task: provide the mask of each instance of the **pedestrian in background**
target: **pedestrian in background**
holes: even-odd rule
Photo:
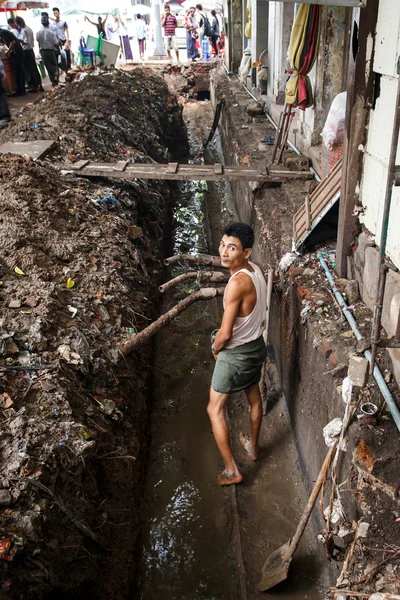
[[[118,14],[114,15],[115,26],[115,30],[119,36],[120,42],[121,51],[123,54],[126,60],[133,60],[132,50],[130,44],[128,32],[126,25],[122,17]]]
[[[198,37],[197,32],[197,24],[195,14],[195,8],[191,7],[186,15],[185,21],[186,35],[186,41],[187,57],[190,61],[194,62],[197,57],[198,59],[199,54],[196,48],[196,41]]]
[[[220,33],[219,24],[216,14],[216,12],[213,8],[213,10],[211,10],[212,21],[211,19],[211,44],[214,50],[215,56],[215,58],[218,58],[219,54],[218,44],[217,44]]]
[[[36,35],[36,39],[38,43],[41,56],[48,73],[53,86],[54,88],[59,82],[59,72],[57,56],[60,43],[55,32],[50,29],[49,17],[47,13],[42,13],[41,21],[42,27]]]
[[[41,77],[37,66],[34,48],[34,34],[31,28],[27,26],[23,18],[18,16],[15,19],[15,24],[17,28],[17,36],[21,42],[25,57],[25,65],[27,76],[28,89],[27,91],[32,93],[43,90]]]
[[[146,37],[146,24],[142,18],[141,14],[136,14],[136,37],[138,42],[140,58],[143,62],[144,60],[145,43]]]
[[[170,62],[172,62],[171,50],[175,51],[178,64],[179,64],[179,51],[178,46],[176,40],[176,34],[177,20],[175,15],[171,14],[170,7],[168,4],[165,4],[164,9],[164,14],[161,20],[161,25],[164,30],[164,42]]]
[[[205,21],[206,17],[201,4],[196,4],[196,13],[197,29],[198,39],[199,45],[200,57],[202,57],[202,42],[204,37],[205,25]]]
[[[108,39],[105,27],[108,18],[108,14],[104,19],[104,21],[101,16],[99,16],[96,23],[92,21],[85,15],[84,20],[88,22],[97,28],[97,34],[103,39]],[[112,26],[111,24],[111,28],[112,30]]]
[[[71,67],[71,56],[70,47],[69,32],[67,22],[63,19],[61,19],[60,12],[59,8],[55,7],[54,6],[53,11],[54,18],[49,17],[50,20],[53,21],[51,28],[56,34],[61,46],[64,50],[64,52],[61,52],[61,58],[60,67],[62,71],[67,72]]]
[[[26,94],[25,85],[25,69],[24,52],[20,41],[12,32],[5,29],[0,29],[0,41],[4,43],[8,47],[10,63],[15,74],[16,86],[16,91],[11,95],[21,96]]]

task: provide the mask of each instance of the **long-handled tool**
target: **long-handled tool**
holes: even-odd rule
[[[330,449],[325,459],[307,504],[293,538],[270,555],[263,567],[261,580],[257,587],[259,591],[266,591],[286,579],[291,561],[300,541],[321,488],[323,482],[332,460],[337,445],[337,441]]]

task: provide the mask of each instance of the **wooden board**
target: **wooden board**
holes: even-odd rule
[[[117,163],[100,163],[84,161],[78,161],[77,163],[60,165],[57,166],[63,170],[78,171],[80,176],[91,177],[109,177],[129,179],[190,180],[205,180],[216,181],[220,180],[231,181],[241,180],[259,182],[281,182],[287,179],[301,179],[313,177],[310,172],[298,172],[294,171],[274,172],[260,171],[259,165],[251,166],[223,166],[219,164],[211,165],[201,165],[170,163],[166,164],[148,163],[129,163],[121,169],[122,160]]]
[[[0,154],[6,154],[8,153],[26,156],[35,160],[36,160],[44,156],[53,146],[55,142],[51,140],[34,140],[26,142],[12,141],[4,143],[0,147]]]
[[[342,158],[336,164],[331,173],[321,181],[311,194],[306,196],[304,203],[296,213],[293,219],[293,237],[295,249],[297,249],[305,240],[313,229],[316,227],[323,217],[336,202],[339,198],[340,192],[342,173]]]

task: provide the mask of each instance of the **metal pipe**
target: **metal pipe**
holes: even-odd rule
[[[331,286],[335,296],[346,318],[358,341],[362,340],[363,337],[357,327],[356,322],[353,316],[349,310],[346,304],[342,295],[336,286],[335,282],[327,264],[320,251],[319,253],[318,251],[317,256],[324,270],[328,280]]]
[[[389,408],[396,425],[400,432],[400,413],[396,404],[384,379],[377,365],[375,364],[373,369],[373,373],[374,377],[387,404]],[[371,365],[373,365],[371,352],[367,349],[364,353],[364,355],[367,359]]]
[[[400,124],[400,56],[397,65],[398,82],[395,109],[395,117],[388,166],[388,175],[386,185],[385,198],[382,221],[381,235],[379,249],[379,280],[373,319],[373,323],[371,340],[372,352],[372,361],[370,366],[371,374],[376,355],[379,341],[379,334],[381,326],[381,322],[383,299],[382,286],[384,292],[384,287],[387,272],[383,272],[383,267],[385,259],[389,222],[393,187],[396,183],[396,157],[398,145]]]
[[[366,349],[364,355],[373,367],[373,375],[384,398],[388,406],[398,430],[400,433],[400,412],[382,375],[378,366],[372,362],[372,355],[370,351]],[[326,262],[323,257],[323,254],[327,254],[329,252],[318,252],[317,256],[337,299],[348,322],[358,341],[364,339],[358,328],[355,320],[352,314],[348,311],[347,306],[340,292],[336,286],[332,275]]]

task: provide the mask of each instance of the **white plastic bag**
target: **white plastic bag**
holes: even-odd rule
[[[346,106],[347,92],[342,92],[335,97],[332,103],[323,129],[321,135],[324,144],[327,149],[330,149],[333,145],[343,143],[344,139]]]

